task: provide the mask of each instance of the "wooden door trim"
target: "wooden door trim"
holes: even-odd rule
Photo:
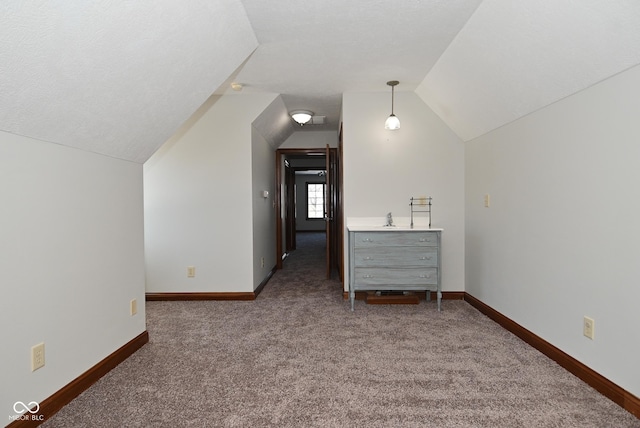
[[[326,155],[326,148],[287,148],[276,150],[275,163],[276,161],[275,170],[275,197],[276,237],[276,269],[282,269],[283,265],[283,257],[285,254],[283,250],[283,239],[282,239],[284,216],[283,218],[282,207],[283,166],[283,156],[290,155]],[[340,177],[337,184],[342,187],[342,178]],[[341,205],[337,208],[341,211]],[[340,176],[341,171],[338,172]],[[334,147],[332,150],[336,150]],[[340,156],[338,151],[338,156]]]

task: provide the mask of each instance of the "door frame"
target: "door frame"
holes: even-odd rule
[[[287,238],[282,235],[287,229],[286,218],[286,204],[283,199],[286,197],[285,172],[284,160],[289,156],[318,156],[322,155],[326,156],[327,152],[327,148],[319,148],[297,149],[291,149],[277,149],[275,159],[275,192],[274,205],[276,221],[276,269],[282,269],[283,265],[283,261],[287,254],[286,248],[283,245]],[[335,187],[337,191],[337,197],[332,198],[335,212],[334,219],[339,220],[335,222],[335,229],[330,240],[334,243],[328,250],[331,250],[330,258],[335,264],[334,268],[338,271],[341,281],[343,280],[343,272],[341,256],[343,244],[342,215],[342,175],[340,158],[341,156],[340,150],[334,148],[330,150],[335,151],[337,171]]]

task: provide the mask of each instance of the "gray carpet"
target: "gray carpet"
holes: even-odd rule
[[[416,305],[368,305],[358,300],[355,312],[351,312],[337,280],[324,280],[323,236],[299,233],[299,247],[285,263],[285,268],[277,272],[255,302],[147,302],[149,343],[45,423],[44,427],[490,427],[640,427],[640,421],[462,301],[443,301],[443,312],[438,313],[433,302]]]

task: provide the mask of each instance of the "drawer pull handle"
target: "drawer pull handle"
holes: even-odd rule
[[[364,242],[372,242],[372,239],[368,238],[364,238],[363,241]]]
[[[369,256],[367,256],[363,259],[368,260],[373,260],[373,257]]]
[[[433,258],[430,256],[425,256],[421,257],[421,260],[430,260]]]
[[[364,277],[362,278],[368,278],[366,279],[370,278],[373,278],[373,275],[369,275],[367,274],[362,276]]]
[[[429,278],[432,276],[430,275],[422,274],[421,273],[420,278]]]

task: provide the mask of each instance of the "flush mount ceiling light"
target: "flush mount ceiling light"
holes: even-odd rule
[[[395,116],[394,111],[394,87],[399,84],[399,81],[387,81],[387,85],[391,86],[392,92],[392,96],[391,115],[387,119],[385,123],[385,129],[390,130],[396,130],[400,128],[400,123],[399,119]]]
[[[306,110],[296,110],[291,112],[290,113],[291,117],[299,124],[302,126],[310,121],[314,113],[310,111]]]

